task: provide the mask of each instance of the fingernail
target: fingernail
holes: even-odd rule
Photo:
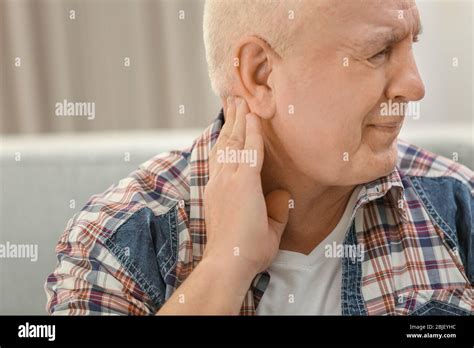
[[[232,96],[228,96],[230,97],[227,97],[227,102],[228,106],[234,102],[234,98]]]
[[[241,104],[242,102],[242,98],[238,97],[236,99],[236,104],[237,106]]]

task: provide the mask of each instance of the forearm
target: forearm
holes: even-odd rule
[[[240,267],[235,267],[227,262],[223,261],[218,262],[208,259],[203,259],[180,287],[173,294],[157,313],[159,315],[238,315],[243,301],[253,279],[253,275]]]

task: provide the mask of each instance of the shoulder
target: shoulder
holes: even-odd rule
[[[474,282],[474,223],[473,174],[472,170],[454,161],[438,155],[403,141],[399,141],[398,146],[399,155],[398,162],[398,169],[401,175],[406,178],[415,191],[427,211],[440,228],[446,233],[448,242],[452,248],[459,248],[461,259],[470,281]],[[411,205],[415,206],[419,205],[418,198],[411,197]]]
[[[96,312],[130,313],[129,308],[138,308],[131,313],[147,313],[144,303],[153,310],[163,302],[166,287],[165,283],[176,260],[177,241],[172,234],[172,221],[176,219],[177,205],[186,193],[189,151],[184,150],[161,154],[144,163],[135,171],[102,193],[92,196],[81,210],[69,220],[68,224],[56,247],[58,262],[56,269],[48,278],[46,287],[50,297],[50,311],[57,311],[61,308],[69,308],[75,300],[86,303],[88,307],[92,302],[91,297],[100,290],[103,296],[113,297],[114,301],[97,306]],[[62,303],[58,293],[69,293],[64,284],[64,279],[75,279],[75,283],[80,282],[89,295]],[[70,295],[74,299],[74,287]]]
[[[173,151],[160,154],[144,163],[135,171],[112,186],[102,193],[91,196],[85,205],[68,223],[66,230],[70,238],[96,238],[102,241],[112,234],[130,219],[143,218],[147,215],[160,216],[165,214],[183,198],[189,188],[187,179],[189,160],[189,151]],[[75,236],[76,232],[82,235]],[[145,215],[143,211],[149,212]]]
[[[415,181],[427,183],[428,186],[437,185],[440,191],[450,181],[452,188],[456,187],[457,189],[466,190],[472,195],[474,194],[474,175],[472,170],[465,166],[457,162],[442,156],[436,154],[402,140],[398,140],[398,160],[397,167],[402,175],[419,179]],[[445,185],[441,185],[443,182]]]

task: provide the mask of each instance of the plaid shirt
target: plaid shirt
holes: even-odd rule
[[[206,235],[203,205],[203,192],[208,179],[208,157],[223,124],[222,110],[219,116],[194,143],[189,149],[161,154],[141,165],[139,169],[100,195],[92,196],[86,206],[70,220],[56,248],[58,263],[53,273],[49,276],[45,287],[48,299],[47,310],[52,314],[84,315],[89,314],[110,314],[151,315],[156,313],[163,302],[155,293],[145,273],[128,261],[127,247],[122,247],[112,238],[119,228],[146,208],[155,216],[173,213],[175,217],[171,224],[176,237],[176,259],[171,266],[171,255],[159,259],[158,269],[166,268],[163,291],[166,300],[183,283],[201,259],[206,241]],[[453,306],[467,312],[473,312],[473,289],[460,256],[457,238],[446,233],[447,227],[435,219],[416,189],[416,181],[409,178],[451,178],[470,188],[471,200],[473,192],[473,173],[466,167],[403,142],[399,140],[399,160],[396,168],[389,175],[363,185],[352,214],[353,243],[364,245],[364,258],[354,267],[355,260],[343,260],[343,280],[350,286],[351,279],[359,279],[357,292],[360,299],[357,303],[362,313],[371,315],[396,314],[410,314],[428,301],[435,301],[449,307]],[[269,281],[269,273],[263,272],[255,277],[241,307],[240,315],[254,315],[259,301]],[[135,228],[137,235],[148,227]],[[343,296],[343,306],[351,301]],[[350,314],[349,310],[343,309],[343,314]]]

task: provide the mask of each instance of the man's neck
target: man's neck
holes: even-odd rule
[[[280,250],[288,250],[308,254],[331,233],[341,219],[355,186],[324,186],[309,178],[303,173],[298,173],[297,169],[287,164],[283,166],[275,161],[266,153],[262,171],[262,187],[265,195],[276,189],[284,189],[290,192],[292,201],[289,202],[290,212],[288,224],[282,237],[280,245]]]

